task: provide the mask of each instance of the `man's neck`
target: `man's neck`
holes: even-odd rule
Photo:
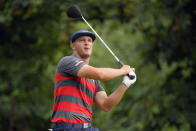
[[[78,54],[74,53],[75,56],[86,63],[88,66],[90,59],[90,57],[86,58],[81,58]]]

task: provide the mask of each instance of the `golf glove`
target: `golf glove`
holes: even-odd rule
[[[131,85],[135,83],[136,82],[136,74],[132,71],[128,73],[130,74],[128,75],[132,75],[135,76],[135,78],[131,80],[127,75],[123,77],[123,82],[129,89],[130,85]]]

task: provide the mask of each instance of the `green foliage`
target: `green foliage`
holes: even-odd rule
[[[53,100],[54,77],[56,65],[60,58],[71,53],[69,46],[69,39],[72,32],[81,29],[90,29],[84,22],[67,18],[66,11],[71,2],[79,5],[85,17],[107,44],[124,63],[136,68],[137,82],[128,90],[120,103],[111,111],[106,113],[102,111],[95,106],[93,124],[98,127],[103,131],[189,131],[196,130],[196,101],[195,90],[196,84],[194,80],[196,74],[195,69],[196,65],[195,26],[195,12],[193,0],[153,0],[147,1],[141,0],[133,1],[127,0],[103,1],[105,0],[95,1],[90,0],[82,1],[55,1],[31,0],[27,1],[19,0],[1,0],[0,3],[0,94],[0,130],[13,130],[30,131],[45,130],[50,127],[50,120],[52,112]],[[90,64],[97,67],[107,67],[118,68],[120,67],[112,56],[97,39],[94,44],[94,49]],[[102,83],[108,94],[115,90],[121,82],[122,77]]]

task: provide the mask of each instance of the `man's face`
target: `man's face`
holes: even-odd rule
[[[74,50],[76,54],[77,53],[80,57],[85,59],[91,56],[93,45],[93,41],[91,37],[87,36],[82,36],[78,38],[72,43],[71,42],[71,46],[73,50],[73,52]]]

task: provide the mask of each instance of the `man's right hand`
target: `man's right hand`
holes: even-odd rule
[[[129,65],[125,65],[121,67],[121,71],[122,69],[124,71],[124,75],[130,74],[128,73],[132,71],[135,72],[135,68],[131,68]]]

